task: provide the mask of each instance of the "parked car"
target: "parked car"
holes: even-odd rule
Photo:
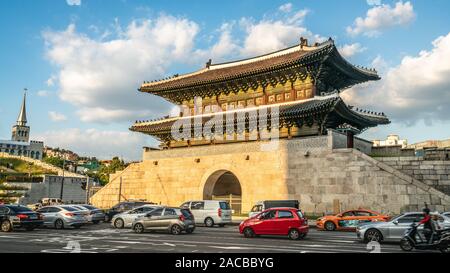
[[[355,230],[358,224],[368,222],[384,222],[390,219],[389,215],[384,215],[377,212],[365,209],[360,209],[356,210],[352,210],[348,211],[335,215],[325,216],[320,218],[316,220],[316,227],[320,230],[332,231],[337,230]]]
[[[82,210],[87,211],[86,215],[88,222],[90,222],[94,224],[98,224],[105,219],[105,213],[101,210],[93,206],[85,204],[81,204],[83,205],[73,205],[73,207],[78,208]]]
[[[153,203],[141,201],[124,201],[126,202],[121,202],[117,204],[110,209],[106,211],[105,212],[105,217],[104,221],[106,222],[110,222],[115,215],[121,213],[132,210],[132,209],[143,206],[144,205],[156,205]]]
[[[251,238],[260,235],[280,235],[287,236],[293,240],[302,239],[306,237],[309,230],[308,221],[299,209],[291,208],[272,208],[266,210],[259,214],[242,222],[239,227],[239,232],[248,238]]]
[[[442,214],[442,215],[450,218],[450,212],[445,212],[443,213]]]
[[[196,224],[204,224],[208,227],[213,227],[214,225],[218,225],[222,227],[226,225],[232,223],[232,211],[230,206],[228,202],[224,201],[208,200],[204,200],[200,201],[189,201],[184,203],[180,207],[189,209],[195,217]]]
[[[424,218],[424,214],[421,212],[408,212],[410,213],[405,213],[392,218],[390,221],[384,222],[379,222],[365,223],[358,226],[356,230],[356,233],[359,240],[366,242],[370,241],[385,242],[391,241],[392,242],[400,242],[406,230],[410,228],[413,223],[418,223]],[[444,229],[450,228],[450,220],[447,216],[439,215],[439,223]],[[419,229],[423,229],[422,225]]]
[[[63,229],[67,227],[79,228],[84,225],[88,224],[88,221],[83,212],[71,206],[67,205],[62,205],[60,206],[50,206],[42,208],[37,211],[43,215],[44,221],[44,226],[59,229]]]
[[[24,228],[28,231],[31,231],[38,227],[43,226],[43,216],[37,213],[26,207],[17,205],[0,205],[0,224],[2,232],[10,232],[16,229],[20,228]]]
[[[195,222],[195,218],[193,214],[188,209],[184,208],[166,207],[160,207],[148,213],[143,216],[138,218],[134,221],[132,225],[132,229],[137,233],[142,233],[146,231],[161,231],[168,232],[174,235],[180,235],[183,231],[189,234],[193,233],[196,227]]]
[[[139,207],[129,211],[118,214],[113,217],[111,222],[112,226],[119,229],[126,228],[131,228],[134,221],[138,218],[144,216],[150,212],[158,208],[160,208],[160,206],[152,205],[144,205],[146,206]]]
[[[260,201],[255,204],[252,209],[249,213],[249,217],[251,218],[255,216],[268,209],[273,208],[279,207],[294,208],[299,209],[300,207],[299,208],[300,205],[298,200],[267,200],[265,201]]]

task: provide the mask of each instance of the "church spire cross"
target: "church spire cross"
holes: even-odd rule
[[[17,125],[20,126],[26,126],[27,122],[26,109],[26,100],[27,90],[25,87],[24,92],[23,100],[21,108],[17,121]]]

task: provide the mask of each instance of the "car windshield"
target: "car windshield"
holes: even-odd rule
[[[83,207],[90,210],[95,210],[98,209],[94,207],[89,205],[84,205],[81,207]]]
[[[220,208],[224,210],[230,210],[230,204],[229,206],[228,202],[220,202]]]
[[[75,211],[79,211],[80,210],[73,207],[67,206],[62,206],[64,207],[60,207],[63,208],[65,210],[73,212]]]
[[[299,218],[303,218],[304,217],[302,212],[299,210],[298,209],[297,214],[299,217]]]
[[[181,213],[182,213],[184,217],[188,218],[191,217],[191,212],[189,210],[185,209],[181,209]]]

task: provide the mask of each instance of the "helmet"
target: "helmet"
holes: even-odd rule
[[[426,206],[423,210],[424,213],[426,214],[430,214],[430,209],[427,207]]]

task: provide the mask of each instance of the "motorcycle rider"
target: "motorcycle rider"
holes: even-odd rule
[[[430,213],[430,209],[427,207],[423,208],[424,218],[419,222],[418,226],[423,225],[424,227],[423,232],[428,243],[430,240],[431,239],[434,232],[433,231],[433,225]]]

